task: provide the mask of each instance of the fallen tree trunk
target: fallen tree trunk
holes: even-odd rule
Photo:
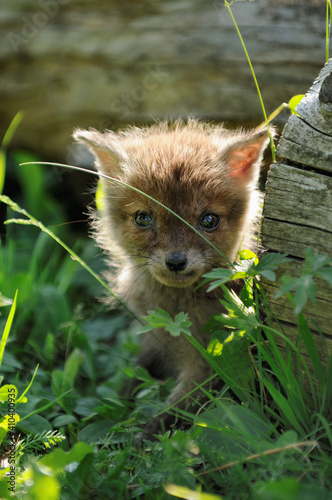
[[[332,83],[332,59],[330,59],[309,91],[296,109],[299,115],[292,115],[284,129],[277,150],[280,160],[271,166],[268,176],[263,212],[262,241],[265,248],[271,251],[286,253],[294,258],[293,262],[282,265],[278,270],[278,278],[285,274],[294,277],[299,277],[303,268],[306,248],[310,246],[318,253],[323,253],[332,257]],[[332,352],[332,289],[324,279],[316,279],[317,299],[315,303],[308,302],[303,312],[309,323],[322,361],[327,362]],[[271,309],[285,334],[296,343],[298,339],[297,318],[286,296],[276,299],[277,284],[263,279],[262,283]],[[279,345],[285,348],[285,343],[279,338]],[[302,346],[303,356],[309,357]]]
[[[25,118],[15,136],[13,145],[33,150],[47,159],[71,160],[71,134],[74,127],[118,128],[133,123],[151,122],[156,118],[193,116],[245,126],[257,125],[263,118],[258,96],[244,52],[228,12],[221,2],[162,0],[129,0],[124,3],[101,0],[39,0],[35,2],[1,0],[0,28],[2,36],[0,47],[0,134],[4,133],[16,112],[23,109]],[[323,63],[325,54],[325,0],[303,0],[299,2],[288,0],[260,0],[256,2],[237,2],[232,8],[255,69],[267,110],[271,112],[282,102],[306,90]]]

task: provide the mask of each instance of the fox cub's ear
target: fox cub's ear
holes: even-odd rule
[[[266,129],[262,129],[242,135],[237,142],[231,146],[226,154],[226,163],[230,170],[230,175],[236,178],[239,183],[244,184],[248,184],[256,181],[259,174],[260,165],[263,155],[263,153],[269,141],[268,133]]]
[[[116,134],[112,132],[101,133],[94,129],[85,130],[81,129],[77,129],[73,134],[74,139],[78,142],[86,145],[96,158],[96,164],[98,171],[105,175],[108,175],[114,177],[118,177],[122,171],[122,166],[126,158],[126,154],[121,147],[119,140]]]

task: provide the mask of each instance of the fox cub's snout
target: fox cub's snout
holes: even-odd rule
[[[213,126],[192,120],[186,125],[179,122],[170,126],[164,123],[145,129],[132,128],[120,133],[77,130],[74,135],[77,140],[87,145],[94,154],[99,172],[118,181],[101,177],[100,181],[104,194],[104,206],[94,219],[95,234],[98,242],[113,261],[120,262],[117,275],[111,272],[109,278],[112,288],[116,284],[118,293],[137,314],[144,316],[149,309],[163,308],[173,317],[181,311],[187,312],[192,323],[192,333],[205,348],[209,341],[209,334],[200,332],[209,317],[220,312],[219,293],[207,294],[204,287],[196,288],[205,273],[218,266],[225,266],[234,261],[255,216],[257,209],[257,193],[256,188],[262,156],[268,141],[267,131],[229,131],[220,126]],[[209,375],[209,365],[198,352],[181,337],[174,338],[167,332],[158,330],[145,335],[138,363],[158,378],[176,377],[179,382],[168,400],[172,405],[181,400],[177,407],[194,410],[195,406],[184,398],[185,394],[204,381]],[[146,431],[150,437],[162,427],[170,424],[172,417],[164,413],[153,421]]]

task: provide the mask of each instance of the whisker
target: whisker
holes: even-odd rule
[[[127,290],[124,295],[125,300],[128,301],[131,294],[137,284],[143,279],[144,275],[148,274],[148,270],[147,266],[142,266],[143,270],[135,279]]]

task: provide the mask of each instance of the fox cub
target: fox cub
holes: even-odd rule
[[[224,255],[224,259],[193,230],[168,211],[145,196],[104,177],[100,179],[105,196],[102,213],[96,214],[94,224],[98,243],[110,257],[121,262],[116,280],[111,272],[109,278],[113,288],[116,281],[116,292],[139,317],[158,307],[165,309],[173,319],[180,311],[187,312],[192,323],[191,333],[206,349],[210,334],[200,332],[210,316],[220,313],[221,307],[217,291],[209,294],[204,287],[196,288],[204,274],[212,269],[234,261],[254,218],[257,214],[258,197],[256,189],[263,152],[268,142],[267,130],[245,132],[227,130],[221,126],[214,126],[191,120],[186,125],[180,122],[170,125],[163,123],[147,128],[132,128],[120,133],[77,130],[74,135],[76,140],[87,145],[95,156],[97,169],[100,173],[117,179],[151,196],[179,215],[212,243]],[[195,411],[195,403],[184,397],[210,376],[210,366],[183,336],[175,337],[164,331],[157,331],[145,334],[138,364],[146,369],[157,379],[175,378],[177,383],[167,403],[176,408]],[[172,414],[164,412],[158,416],[146,427],[144,437],[152,440],[154,434],[170,427],[174,420]],[[192,401],[197,400],[197,394],[191,394]]]

